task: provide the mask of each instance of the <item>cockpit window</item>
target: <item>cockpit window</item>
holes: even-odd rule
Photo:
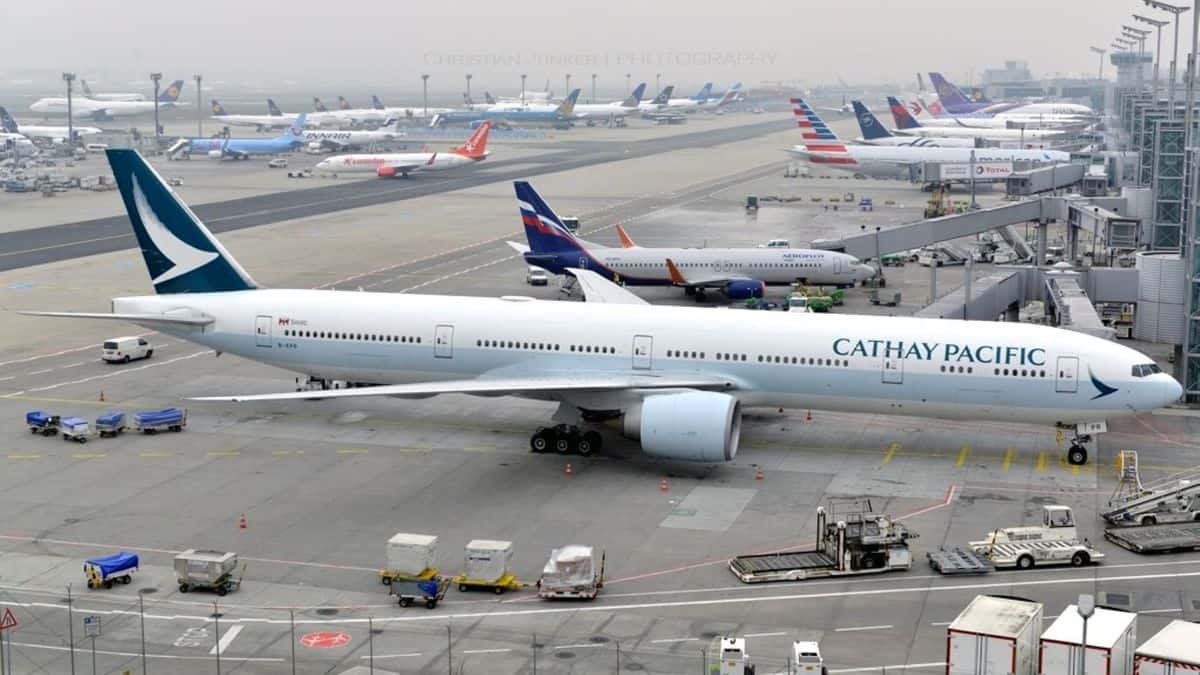
[[[1153,363],[1148,364],[1133,365],[1132,369],[1132,375],[1135,377],[1145,377],[1162,372],[1158,365]]]

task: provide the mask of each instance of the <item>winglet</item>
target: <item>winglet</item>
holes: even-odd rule
[[[637,248],[636,244],[624,229],[622,225],[618,223],[615,227],[621,242],[623,248]]]
[[[685,286],[689,285],[686,279],[679,270],[673,261],[669,258],[666,258],[666,263],[672,283],[678,286]]]

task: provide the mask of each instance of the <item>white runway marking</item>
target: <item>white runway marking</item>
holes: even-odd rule
[[[146,658],[153,659],[194,660],[211,661],[210,656],[190,656],[146,653]],[[25,648],[42,649],[64,652],[70,651],[70,647],[20,642],[11,642],[12,645]],[[284,662],[284,658],[262,657],[226,657],[239,662],[274,663]],[[104,650],[97,649],[96,654],[138,658],[142,657],[141,653]],[[83,647],[77,647],[76,651],[82,651]]]
[[[854,632],[890,629],[894,627],[893,625],[874,625],[872,626],[849,627],[837,628],[836,627],[835,632]]]
[[[663,639],[651,640],[651,644],[664,644],[684,642],[697,641],[699,638],[691,637],[687,637],[683,638],[679,638]]]
[[[423,654],[418,652],[414,652],[412,653],[400,653],[394,654],[374,655],[373,657],[369,655],[363,655],[359,658],[365,660],[370,659],[379,659],[400,658],[417,657]]]
[[[757,633],[747,633],[742,637],[749,638],[758,638],[771,637],[784,636],[788,634],[787,632],[781,632]]]
[[[865,667],[841,669],[833,669],[827,670],[831,674],[843,674],[848,673],[871,672],[894,670],[902,670],[943,668],[947,665],[946,662],[928,662],[930,663],[906,664],[901,664],[871,667]]]
[[[492,649],[470,650],[465,650],[461,653],[466,654],[480,654],[503,653],[511,652],[513,650],[509,648],[501,648],[499,649]]]
[[[228,629],[222,636],[217,645],[210,649],[209,654],[213,655],[224,654],[229,646],[242,630],[244,630],[245,626],[235,624]]]

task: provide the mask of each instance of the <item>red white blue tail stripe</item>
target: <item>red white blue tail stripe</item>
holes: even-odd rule
[[[838,164],[856,164],[846,147],[822,119],[803,99],[793,97],[791,101],[795,118],[802,135],[804,148],[808,156],[808,160],[813,163]]]

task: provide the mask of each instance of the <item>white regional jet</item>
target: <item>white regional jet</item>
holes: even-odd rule
[[[406,177],[411,173],[437,171],[456,168],[481,161],[489,155],[486,146],[491,125],[490,121],[484,121],[471,135],[464,144],[446,152],[355,154],[339,155],[327,158],[314,166],[314,170],[332,174],[373,172],[380,177]]]
[[[583,419],[620,418],[623,434],[638,441],[647,456],[718,463],[734,459],[738,449],[743,406],[783,407],[1076,426],[1153,410],[1179,399],[1183,388],[1142,353],[1115,342],[1041,325],[844,315],[794,315],[789,313],[654,306],[587,270],[574,271],[589,294],[587,303],[541,301],[526,297],[489,298],[348,291],[260,288],[144,159],[130,149],[106,151],[156,293],[111,299],[111,312],[26,312],[34,315],[129,322],[232,355],[300,373],[319,381],[342,380],[370,385],[343,389],[203,397],[207,401],[292,401],[373,396],[414,399],[449,393],[494,397],[512,395],[559,403],[558,426],[537,430],[530,447],[591,454],[602,444],[599,432],[579,430]],[[1087,453],[1078,437],[1068,455],[1073,464],[1086,463]]]
[[[998,148],[983,148],[979,149],[948,147],[845,145],[812,108],[801,99],[792,99],[797,125],[801,130],[804,143],[788,149],[789,154],[812,164],[869,176],[882,177],[908,176],[912,164],[927,162],[946,162],[964,164],[974,161],[978,163],[995,163],[1028,160],[1036,164],[1064,163],[1070,160],[1070,153],[1059,151]]]

